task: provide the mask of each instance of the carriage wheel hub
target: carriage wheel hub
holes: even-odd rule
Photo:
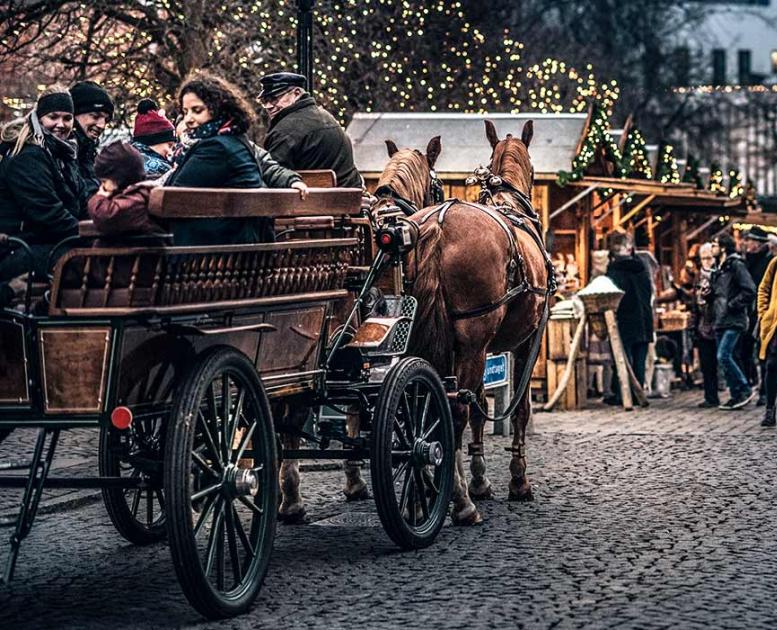
[[[415,442],[413,448],[413,458],[418,464],[423,466],[430,465],[439,466],[443,462],[444,452],[442,445],[439,441],[427,442],[418,438]]]
[[[227,487],[229,492],[235,496],[256,496],[259,489],[259,477],[256,469],[242,469],[237,467],[231,463],[227,468],[224,473],[225,486]]]

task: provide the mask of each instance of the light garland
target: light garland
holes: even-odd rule
[[[727,192],[723,182],[724,178],[723,171],[719,164],[713,162],[710,167],[710,177],[708,189],[716,194],[726,194]]]
[[[662,183],[667,183],[678,184],[681,180],[679,169],[672,145],[668,144],[662,144],[659,152],[656,173],[656,180]]]
[[[736,169],[731,169],[729,172],[729,185],[728,194],[730,199],[741,199],[744,195],[744,188],[740,171]]]
[[[592,105],[592,110],[589,117],[590,121],[585,138],[583,140],[580,150],[573,160],[571,172],[559,171],[557,182],[560,186],[583,179],[587,170],[594,161],[598,151],[603,150],[606,159],[614,165],[614,177],[623,177],[622,158],[620,151],[615,141],[609,133],[609,118],[607,110],[596,105]]]
[[[632,177],[638,179],[653,179],[653,170],[650,164],[647,156],[646,143],[640,131],[636,126],[632,126],[627,135],[621,164],[624,177]]]

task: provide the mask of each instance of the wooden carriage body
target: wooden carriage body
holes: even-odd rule
[[[25,314],[9,309],[0,314],[0,426],[90,426],[108,422],[111,410],[127,405],[137,414],[170,401],[174,385],[204,350],[222,344],[239,350],[253,361],[270,397],[313,394],[323,380],[322,353],[332,325],[352,300],[347,280],[370,263],[371,245],[368,223],[360,217],[361,191],[353,189],[314,189],[304,203],[295,191],[172,189],[158,189],[152,197],[152,213],[162,219],[257,216],[276,218],[276,229],[289,239],[274,243],[189,247],[79,247],[66,253],[55,266],[45,314]],[[81,232],[89,235],[94,229],[85,224]]]

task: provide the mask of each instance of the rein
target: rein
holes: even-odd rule
[[[389,199],[395,202],[397,207],[407,216],[417,213],[420,209],[411,201],[401,195],[389,185],[383,185],[375,191],[375,195],[378,200],[383,199]],[[423,201],[424,207],[443,203],[445,199],[443,186],[434,169],[430,169],[430,183],[428,188],[428,192]],[[427,199],[431,200],[429,204],[426,203]]]

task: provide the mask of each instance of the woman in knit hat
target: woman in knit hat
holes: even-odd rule
[[[51,246],[78,232],[78,220],[84,216],[86,203],[83,181],[79,174],[77,162],[77,146],[72,137],[74,118],[73,102],[66,88],[54,85],[41,94],[34,109],[25,117],[7,124],[0,134],[0,233],[21,238],[33,246],[38,271],[42,271]],[[0,260],[0,281],[16,276],[28,269],[29,261],[18,249],[16,255],[7,255]]]
[[[150,179],[155,179],[167,173],[172,167],[170,160],[171,155],[176,143],[175,129],[172,123],[158,111],[158,106],[152,99],[142,99],[138,105],[135,121],[132,140],[132,146],[139,151],[143,158],[146,177]]]

